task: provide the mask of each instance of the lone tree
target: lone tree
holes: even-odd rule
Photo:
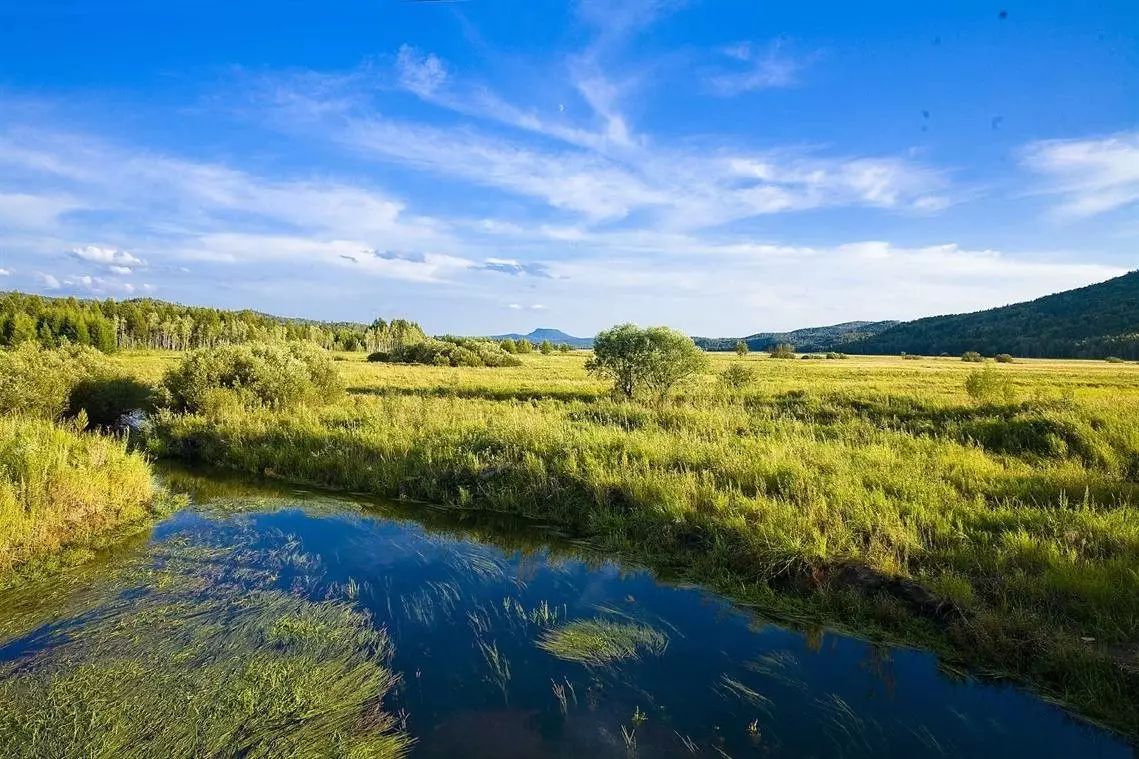
[[[622,324],[599,333],[594,340],[594,355],[585,366],[590,372],[613,380],[615,392],[629,399],[640,393],[648,394],[661,403],[672,388],[679,382],[703,370],[707,363],[707,357],[688,336],[666,327],[651,327],[642,329],[633,324]]]
[[[745,356],[749,353],[749,349],[747,344],[744,340],[740,340],[736,342],[735,351],[736,354],[741,357]]]

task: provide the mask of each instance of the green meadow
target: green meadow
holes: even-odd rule
[[[195,413],[157,412],[144,443],[151,455],[341,489],[522,515],[557,524],[573,535],[672,577],[698,582],[792,620],[821,622],[870,636],[930,647],[980,673],[1012,676],[1098,720],[1134,731],[1139,722],[1139,592],[1139,510],[1139,365],[1106,362],[1031,360],[982,367],[953,358],[854,357],[817,361],[713,354],[709,368],[659,403],[612,399],[609,385],[586,373],[586,353],[521,356],[521,366],[467,368],[368,363],[357,353],[335,355],[346,392],[336,400],[278,409],[221,404]],[[121,353],[113,360],[143,381],[157,382],[179,359],[172,353]],[[730,384],[721,379],[724,370],[741,363],[753,370]]]

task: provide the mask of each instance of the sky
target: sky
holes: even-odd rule
[[[585,336],[616,323],[666,324],[696,335],[732,336],[857,320],[904,319],[997,306],[1101,281],[1139,267],[1139,8],[1133,0],[1114,2],[764,2],[760,0],[583,0],[569,3],[493,0],[241,0],[0,0],[0,289],[85,297],[144,297],[329,320],[411,317],[433,333],[490,334],[552,326]]]

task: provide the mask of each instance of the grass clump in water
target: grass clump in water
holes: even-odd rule
[[[352,603],[335,600],[316,601],[273,587],[272,553],[240,547],[213,549],[174,540],[108,579],[106,598],[76,618],[76,624],[60,631],[47,630],[39,652],[0,666],[0,742],[9,757],[88,757],[92,759],[172,757],[401,757],[411,743],[382,708],[381,701],[398,680],[386,666],[392,650],[385,632]],[[264,566],[267,572],[251,581],[251,572],[229,571],[234,565]]]
[[[588,665],[605,665],[639,658],[645,654],[660,655],[668,645],[668,637],[655,629],[642,624],[617,622],[601,619],[576,621],[545,632],[538,641],[538,646],[559,658]]]

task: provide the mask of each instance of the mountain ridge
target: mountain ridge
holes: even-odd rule
[[[845,347],[849,352],[879,354],[906,353],[931,355],[942,354],[958,355],[966,351],[976,351],[986,355],[1006,353],[1016,356],[1062,358],[1105,358],[1109,356],[1139,360],[1139,269],[1103,282],[1048,295],[1032,300],[974,312],[927,317],[898,324],[875,335],[857,340]]]

